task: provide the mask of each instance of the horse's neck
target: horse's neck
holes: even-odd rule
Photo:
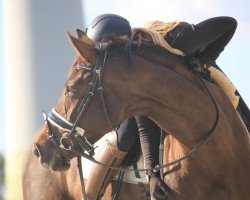
[[[202,89],[200,84],[194,77],[191,72],[186,69],[182,69],[186,66],[176,66],[176,69],[173,70],[161,65],[154,64],[154,70],[152,70],[152,62],[150,67],[148,66],[142,70],[145,75],[141,74],[144,79],[144,85],[140,87],[143,94],[143,96],[148,96],[148,102],[140,104],[139,109],[143,109],[147,108],[148,115],[162,127],[169,132],[173,133],[180,141],[185,142],[189,141],[191,144],[196,141],[201,139],[203,136],[201,133],[212,128],[216,117],[216,112],[214,104],[208,94]],[[146,82],[149,88],[145,87]],[[170,66],[170,63],[166,64]],[[145,98],[142,99],[145,102]],[[183,135],[184,131],[186,135]]]
[[[155,69],[152,71],[152,63],[147,62],[150,66],[146,66],[144,72],[152,76],[141,76],[145,78],[144,82],[146,82],[151,89],[145,88],[144,95],[151,97],[152,102],[143,104],[141,105],[145,108],[145,104],[150,105],[148,112],[150,117],[166,130],[174,135],[179,140],[185,144],[193,146],[209,134],[209,133],[216,122],[216,117],[220,118],[220,126],[225,126],[224,130],[228,129],[228,134],[235,134],[232,130],[236,130],[240,132],[244,135],[245,128],[239,119],[237,114],[230,101],[217,85],[205,81],[205,83],[218,105],[219,113],[225,117],[216,116],[216,106],[213,102],[211,97],[207,92],[200,80],[197,80],[187,67],[181,64],[174,63],[164,58],[160,63],[154,65]]]
[[[231,103],[223,93],[219,93],[221,91],[214,86],[209,88],[210,89],[216,100],[219,111],[219,119],[218,124],[211,136],[209,140],[201,146],[192,159],[188,161],[183,161],[181,164],[181,168],[176,165],[169,168],[166,170],[176,170],[179,175],[184,176],[191,172],[186,172],[190,170],[190,166],[198,171],[202,169],[205,166],[210,166],[205,170],[210,171],[211,178],[214,174],[215,178],[219,168],[234,169],[238,167],[242,170],[241,173],[245,173],[250,166],[250,160],[248,159],[250,151],[250,141],[249,134],[247,130],[242,121],[233,107]],[[174,133],[166,139],[165,144],[165,162],[170,162],[184,156],[188,152],[193,148],[196,147],[195,145],[191,148],[182,143],[175,138],[175,134]],[[209,134],[205,130],[201,130],[201,134],[203,135],[203,141]],[[181,134],[185,135],[188,131],[185,131]],[[250,178],[249,172],[246,177]]]

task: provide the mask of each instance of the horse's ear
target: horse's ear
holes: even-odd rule
[[[70,41],[77,53],[79,57],[83,60],[85,60],[93,64],[95,64],[95,62],[97,58],[97,50],[98,49],[94,48],[94,42],[87,37],[86,34],[81,34],[81,39],[78,39],[74,37],[68,32],[67,31],[67,35]],[[77,34],[79,34],[78,32]]]
[[[86,33],[80,29],[76,29],[77,34],[78,38],[79,40],[80,38],[80,40],[85,38],[86,37],[87,37]],[[89,38],[89,40],[90,40],[90,39]]]

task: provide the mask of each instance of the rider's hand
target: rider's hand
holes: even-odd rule
[[[166,184],[164,183],[160,177],[159,172],[151,172],[151,171],[146,174],[149,176],[149,180],[150,190],[151,200],[163,200],[167,198],[168,194],[168,188]]]

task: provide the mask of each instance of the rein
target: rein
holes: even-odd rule
[[[107,54],[106,47],[107,43],[99,43],[98,50],[99,50],[99,54],[97,58],[95,68],[88,68],[87,70],[92,72],[93,75],[91,80],[88,85],[87,89],[78,109],[75,121],[72,123],[65,119],[58,113],[53,108],[48,117],[43,110],[44,121],[47,128],[48,137],[58,149],[58,150],[65,158],[69,159],[68,152],[74,153],[78,158],[78,165],[81,166],[80,157],[84,157],[97,164],[110,169],[120,171],[136,171],[134,172],[147,171],[145,172],[151,171],[156,172],[162,169],[175,164],[190,157],[193,154],[200,149],[200,147],[204,144],[210,139],[214,132],[218,124],[219,120],[219,112],[217,104],[215,100],[207,87],[198,70],[193,67],[193,72],[196,78],[200,80],[206,91],[210,97],[215,107],[216,113],[216,118],[215,122],[213,126],[209,132],[207,137],[199,142],[194,149],[190,151],[182,157],[176,160],[169,163],[163,164],[158,165],[151,169],[127,169],[124,167],[113,167],[107,164],[102,163],[98,161],[93,158],[94,152],[94,148],[92,144],[90,144],[85,136],[85,130],[78,126],[82,117],[86,110],[86,109],[95,93],[96,87],[99,93],[105,117],[112,131],[115,131],[110,119],[106,105],[103,93],[103,88],[101,83],[102,71],[104,67],[106,59]],[[53,133],[50,127],[50,123],[62,130],[68,132],[65,134],[58,140],[58,136]],[[79,151],[73,147],[73,143],[70,138],[73,136],[76,140],[82,149]],[[79,166],[79,170],[82,187],[83,195],[86,196],[84,188],[84,184],[81,171]]]

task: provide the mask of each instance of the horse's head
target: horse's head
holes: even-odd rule
[[[54,170],[64,170],[69,168],[71,159],[86,150],[91,154],[94,148],[89,144],[96,141],[106,132],[110,131],[118,125],[127,114],[126,109],[132,109],[127,106],[130,101],[135,101],[135,97],[131,97],[127,96],[126,98],[122,95],[125,88],[129,89],[130,85],[124,83],[130,81],[125,72],[132,69],[118,67],[125,63],[121,60],[112,55],[112,60],[107,56],[106,43],[94,43],[81,31],[77,29],[78,39],[68,34],[69,39],[78,55],[76,60],[70,69],[69,74],[58,102],[54,109],[48,115],[44,113],[45,126],[41,128],[34,144],[34,153],[40,160],[44,167]],[[109,67],[103,69],[104,65]]]

